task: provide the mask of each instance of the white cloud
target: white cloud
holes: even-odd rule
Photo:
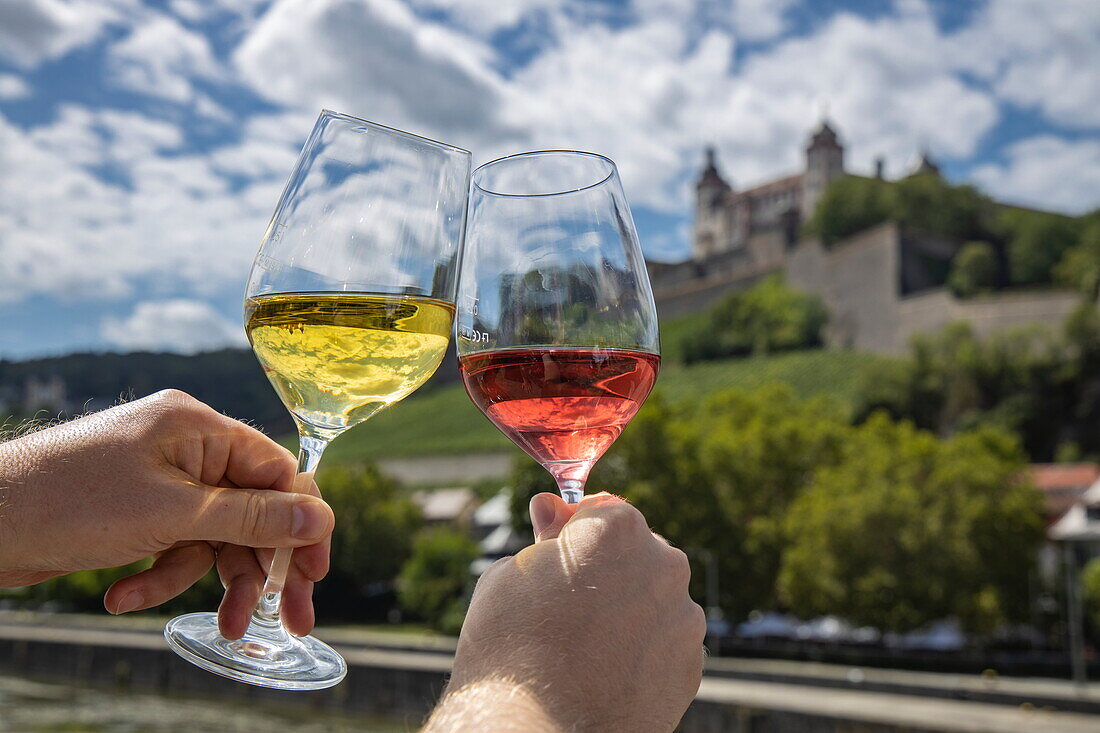
[[[498,75],[488,69],[490,50],[479,42],[453,32],[436,23],[423,22],[398,0],[337,0],[321,3],[304,0],[283,0],[270,7],[238,48],[233,58],[243,77],[262,95],[293,108],[316,110],[327,107],[431,136],[445,136],[460,144],[463,138],[479,140],[500,132],[495,118],[502,86]]]
[[[526,17],[545,11],[558,11],[566,5],[565,0],[412,0],[412,4],[417,8],[438,11],[445,11],[450,21],[482,37],[488,37],[498,31],[516,26]]]
[[[24,80],[19,76],[14,74],[0,73],[0,100],[11,100],[23,98],[29,96],[31,92],[30,88]]]
[[[849,161],[856,170],[869,170],[875,156],[884,154],[894,175],[920,144],[928,145],[938,156],[967,157],[998,119],[998,107],[988,93],[965,84],[956,74],[934,19],[924,3],[906,3],[900,15],[870,20],[846,13],[836,16],[813,36],[780,42],[771,52],[747,59],[732,94],[726,97],[726,110],[711,119],[726,127],[710,134],[730,141],[737,161],[747,156],[749,170],[762,168],[761,150],[776,156],[785,148],[791,166],[821,102],[826,102],[848,147]],[[753,134],[737,131],[747,127]]]
[[[241,346],[247,343],[240,324],[232,322],[207,302],[188,299],[140,302],[128,317],[120,319],[108,318],[101,325],[101,336],[107,343],[125,350],[168,351],[189,354],[231,346]]]
[[[482,8],[480,33],[513,24],[527,12],[545,11],[551,18],[549,39],[524,66],[504,73],[489,46],[418,17],[394,0],[338,0],[332,3],[281,0],[262,17],[234,55],[242,75],[259,92],[299,110],[327,106],[447,140],[474,149],[478,161],[523,149],[561,147],[603,151],[618,162],[631,201],[667,212],[685,211],[702,144],[715,142],[737,185],[751,184],[801,167],[801,148],[825,100],[849,148],[849,159],[856,170],[870,170],[875,156],[886,155],[889,173],[897,173],[923,143],[939,156],[966,158],[997,120],[998,109],[990,92],[972,87],[958,77],[958,47],[943,35],[925,2],[907,0],[895,15],[871,19],[840,13],[809,36],[780,40],[734,65],[736,39],[769,39],[785,31],[791,2],[750,0],[696,4],[662,0],[637,0],[635,20],[621,25],[589,20],[568,2],[541,2],[521,8],[502,1],[487,11],[480,2],[465,6],[446,0],[418,0],[419,6],[441,9],[458,18]],[[699,17],[725,18],[700,30]]]
[[[0,148],[4,154],[4,175],[0,177],[0,283],[0,300],[16,300],[38,293],[67,299],[126,297],[139,280],[166,292],[209,292],[240,287],[289,170],[257,173],[239,188],[233,188],[208,155],[182,153],[183,137],[179,127],[134,113],[66,106],[54,123],[24,131],[0,118]],[[228,156],[235,145],[222,148]]]
[[[702,144],[717,143],[726,169],[739,187],[802,169],[802,148],[825,100],[848,147],[850,165],[857,170],[870,170],[875,156],[886,155],[894,174],[923,142],[940,156],[967,157],[995,122],[999,113],[990,93],[966,85],[956,75],[935,20],[924,3],[907,3],[902,13],[873,20],[841,13],[809,36],[780,41],[733,66],[736,30],[716,28],[696,40],[674,4],[654,3],[640,22],[620,29],[597,25],[575,27],[513,76],[503,115],[513,128],[525,130],[533,147],[578,147],[607,153],[618,162],[631,201],[669,212],[685,212],[690,201],[690,180],[696,173]]]
[[[215,58],[209,42],[204,36],[186,29],[174,19],[161,15],[135,26],[129,36],[112,46],[109,53],[110,63],[115,83],[124,88],[181,103],[192,102],[197,96],[193,83],[195,79],[218,81],[225,78],[224,68]],[[207,107],[213,104],[210,100],[203,98]]]
[[[1007,164],[982,166],[973,171],[972,178],[990,193],[1005,200],[1025,205],[1075,213],[1082,213],[1100,206],[1100,139],[1085,139],[1074,141],[1044,135],[1020,141],[1009,148]]]
[[[968,27],[957,35],[955,51],[961,65],[989,80],[1001,98],[1026,107],[1035,107],[1054,122],[1071,127],[1100,127],[1100,8],[1094,0],[998,0],[986,4]]]
[[[169,0],[169,7],[179,17],[192,22],[204,22],[220,16],[233,15],[239,15],[250,16],[268,0]]]
[[[88,44],[100,36],[109,23],[125,23],[127,18],[143,14],[137,3],[131,0],[4,0],[0,4],[0,57],[22,68],[32,68],[47,60],[58,58],[78,47]]]
[[[789,25],[785,16],[788,10],[795,4],[795,0],[734,0],[732,11],[734,25],[739,38],[750,40],[767,40],[781,35]]]

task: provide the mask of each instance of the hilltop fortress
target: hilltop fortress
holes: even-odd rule
[[[783,273],[790,286],[820,295],[831,315],[826,334],[829,345],[880,352],[904,351],[912,334],[937,329],[954,320],[969,320],[979,334],[1029,322],[1060,323],[1079,301],[1073,292],[1052,290],[997,294],[960,300],[943,286],[944,273],[963,242],[906,230],[889,221],[830,244],[800,234],[828,183],[845,175],[844,148],[834,128],[825,120],[806,142],[804,170],[739,192],[719,171],[714,148],[707,148],[705,166],[697,182],[692,257],[678,264],[649,263],[650,276],[661,317],[668,318],[700,310],[770,274]],[[924,153],[913,173],[940,174],[936,164]],[[882,160],[876,163],[876,176],[882,178]]]

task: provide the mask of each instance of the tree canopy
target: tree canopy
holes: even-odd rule
[[[694,329],[683,335],[680,350],[686,363],[736,356],[759,355],[795,349],[820,346],[823,342],[822,331],[829,316],[819,296],[801,292],[789,287],[776,275],[762,280],[746,290],[730,295],[708,311],[706,317],[699,320]]]
[[[982,241],[970,241],[963,246],[953,260],[947,282],[952,291],[959,297],[969,297],[994,290],[998,280],[998,265],[996,249],[990,243]]]
[[[1085,239],[1088,224],[1100,218],[1097,213],[1083,219],[998,204],[968,185],[953,185],[935,173],[921,173],[890,182],[853,176],[840,177],[827,186],[805,226],[805,233],[819,237],[827,243],[850,236],[881,222],[894,221],[914,231],[962,241],[982,241],[992,248],[995,258],[1003,256],[1007,264],[1007,283],[1018,285],[1048,284],[1056,279],[1090,291],[1100,289],[1100,220]],[[953,269],[958,272],[951,286],[964,296],[999,283],[996,267],[991,271],[988,249],[963,248],[956,256]]]
[[[903,631],[954,614],[971,630],[984,630],[1001,621],[1023,618],[1027,608],[1026,571],[1041,535],[1039,496],[1019,475],[1027,463],[1015,437],[1000,427],[986,426],[945,439],[882,413],[854,426],[843,407],[823,397],[800,402],[786,386],[773,384],[753,391],[729,390],[698,402],[671,404],[653,397],[593,472],[588,491],[608,490],[626,496],[652,521],[654,530],[685,551],[694,564],[692,595],[705,597],[703,559],[708,553],[718,564],[721,606],[733,618],[743,618],[753,609],[791,610],[805,616],[833,613]],[[534,492],[555,490],[545,470],[522,458],[513,505],[514,516],[526,516],[526,502]]]
[[[465,591],[472,586],[471,563],[480,556],[479,546],[462,531],[454,528],[440,527],[424,531],[415,538],[411,557],[401,570],[398,578],[399,596],[402,607],[441,631],[456,634],[461,627],[468,599]]]
[[[850,431],[838,461],[817,471],[810,486],[793,501],[785,521],[790,544],[785,550],[778,582],[780,596],[803,618],[833,612],[853,622],[901,632],[939,618],[956,617],[971,631],[991,631],[1001,620],[1026,618],[1028,603],[1028,569],[1043,532],[1039,494],[1021,479],[1026,462],[1015,440],[1003,431],[987,427],[942,440],[905,422],[895,423],[881,413]]]
[[[874,363],[863,372],[857,391],[856,419],[863,419],[879,409],[945,436],[983,424],[998,426],[1018,434],[1027,453],[1034,461],[1049,461],[1058,456],[1100,456],[1100,317],[1091,303],[1085,303],[1072,314],[1060,332],[1038,327],[1024,327],[980,338],[966,322],[953,323],[938,332],[914,337],[908,357]]]

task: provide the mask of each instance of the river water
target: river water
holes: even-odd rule
[[[269,733],[288,730],[297,733],[319,733],[353,731],[366,731],[370,733],[394,733],[416,730],[418,721],[405,721],[286,706],[273,707],[269,702],[231,702],[207,698],[136,693],[66,684],[31,681],[0,675],[0,731],[7,733],[129,733],[163,732],[212,733]]]

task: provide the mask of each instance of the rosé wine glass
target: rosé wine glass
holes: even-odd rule
[[[495,426],[552,474],[564,499],[571,504],[580,501],[591,468],[623,431],[655,384],[660,362],[657,316],[646,267],[615,164],[605,156],[575,151],[539,151],[505,157],[480,166],[472,176],[467,239],[461,266],[457,307],[457,347],[461,374],[469,396]]]

